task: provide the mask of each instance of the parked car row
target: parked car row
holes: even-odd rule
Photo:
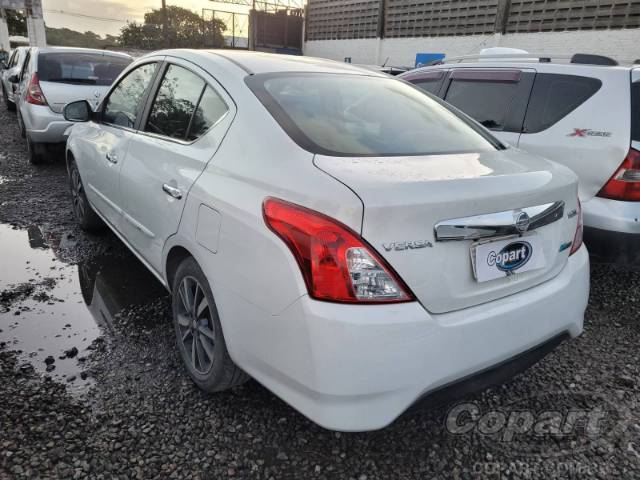
[[[600,94],[584,73],[562,73],[558,86],[535,64],[512,66],[487,62],[449,65],[409,72],[401,82],[379,71],[324,60],[235,51],[169,50],[146,55],[127,66],[99,100],[70,101],[62,110],[65,122],[74,122],[65,147],[75,216],[84,230],[108,226],[172,294],[176,342],[189,375],[203,391],[222,391],[253,377],[312,420],[332,430],[359,431],[385,427],[416,401],[438,402],[502,381],[537,361],[565,339],[581,334],[589,290],[589,256],[583,242],[583,222],[579,196],[589,205],[603,168],[595,164],[577,176],[572,170],[591,162],[614,162],[602,152],[632,152],[637,148],[631,114],[636,97],[601,116],[620,121],[614,126],[572,116]],[[549,135],[532,154],[514,147],[536,134]],[[598,137],[617,142],[620,135],[628,141],[612,143],[595,156],[589,149]],[[631,182],[635,165],[632,159],[615,181]],[[571,148],[557,140],[562,136],[591,143]],[[553,139],[562,153],[556,162],[547,159]],[[552,133],[566,122],[582,132]],[[635,70],[627,70],[630,92],[635,88]],[[570,97],[579,90],[581,102]]]
[[[87,99],[96,107],[102,96],[126,66],[133,61],[128,54],[99,50],[72,48],[42,48],[18,47],[13,52],[6,67],[3,71],[1,79],[3,97],[8,110],[17,110],[17,119],[21,134],[26,140],[30,161],[35,164],[40,163],[44,157],[47,149],[62,144],[66,141],[66,131],[72,124],[64,119],[62,111],[66,104],[76,100]]]

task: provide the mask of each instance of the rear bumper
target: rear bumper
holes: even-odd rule
[[[628,202],[595,197],[583,203],[584,226],[587,227],[614,232],[636,234],[640,234],[640,202]]]
[[[584,246],[567,260],[569,261],[559,275],[541,285],[492,302],[445,314],[430,314],[418,303],[367,306],[341,305],[315,301],[304,295],[280,314],[262,320],[254,317],[242,326],[244,336],[238,341],[239,318],[223,324],[231,355],[241,367],[295,408],[315,422],[329,429],[348,431],[374,430],[386,426],[419,399],[448,385],[479,383],[477,375],[565,334],[574,337],[581,333],[589,288],[589,258]],[[511,366],[501,370],[498,380],[504,380],[516,371]]]
[[[26,115],[23,111],[23,119],[27,133],[32,141],[36,143],[62,143],[66,141],[65,131],[74,124],[65,120],[62,114],[58,114],[52,111],[48,106],[25,105]]]
[[[626,202],[595,197],[583,204],[584,220],[585,227],[584,232],[584,240],[592,256],[597,259],[604,262],[636,266],[640,265],[640,202]]]
[[[618,265],[634,267],[640,266],[640,233],[625,233],[599,229],[585,226],[584,233],[584,241],[595,260],[606,263],[613,263]]]

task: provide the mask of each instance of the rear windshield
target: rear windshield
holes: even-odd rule
[[[293,73],[256,75],[245,78],[247,84],[291,138],[303,148],[314,153],[336,156],[378,156],[423,155],[489,151],[504,147],[486,132],[469,120],[446,107],[443,102],[431,98],[407,83],[390,78],[354,75]]]
[[[640,142],[640,81],[635,81],[637,82],[632,83],[631,94],[632,103],[631,112],[631,135],[632,141]]]
[[[128,58],[91,53],[65,52],[42,53],[38,57],[38,76],[40,81],[93,85],[100,86],[109,86],[132,60]]]

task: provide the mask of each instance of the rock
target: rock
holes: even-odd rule
[[[50,365],[54,363],[55,363],[55,358],[52,356],[50,355],[46,357],[44,362],[45,362],[46,365]]]
[[[78,353],[78,350],[75,346],[65,351],[64,354],[67,358],[72,358],[76,357]]]

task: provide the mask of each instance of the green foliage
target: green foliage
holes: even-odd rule
[[[187,9],[176,6],[167,6],[168,30],[168,46],[172,48],[186,48],[221,47],[225,44],[222,32],[226,29],[225,23],[218,19],[206,22],[197,14]],[[129,23],[121,29],[121,42],[124,47],[155,50],[165,48],[165,41],[163,31],[163,13],[161,9],[155,9],[150,12],[146,13],[142,24],[135,22]]]
[[[108,34],[104,39],[93,32],[88,31],[83,33],[65,28],[54,28],[46,27],[47,43],[54,46],[82,47],[91,48],[112,48],[119,45],[119,38]]]

